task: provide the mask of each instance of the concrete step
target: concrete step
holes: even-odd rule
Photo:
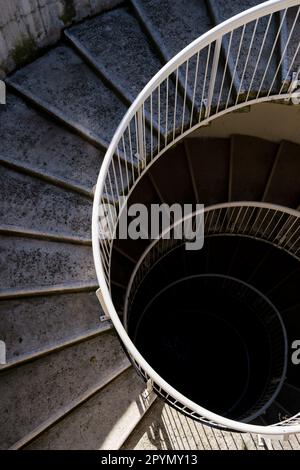
[[[230,183],[229,181],[229,201],[261,201],[276,155],[278,148],[278,144],[262,139],[249,136],[235,135],[231,137]]]
[[[0,230],[9,229],[20,229],[29,233],[33,232],[44,236],[48,235],[63,238],[71,237],[78,241],[89,242],[91,239],[90,224],[92,209],[92,202],[90,198],[47,183],[39,179],[26,175],[17,172],[4,167],[0,163],[0,196],[2,200],[0,211],[1,224],[0,225]]]
[[[128,7],[124,7],[105,13],[82,24],[77,25],[66,31],[65,34],[77,51],[95,70],[103,76],[111,88],[124,98],[131,104],[138,94],[163,65],[152,44],[142,30],[141,26]],[[171,104],[174,100],[175,94],[175,84],[169,80],[167,92],[166,84],[162,84],[160,88],[160,97],[155,91],[152,100],[152,108],[148,99],[145,105],[145,117],[151,127],[151,118],[154,126],[152,140],[157,141],[159,127],[163,141],[165,134],[173,131],[173,122],[174,118]],[[176,126],[181,126],[181,121],[183,105],[182,97],[178,96],[177,104],[178,108]],[[167,99],[170,106],[167,123],[165,113]],[[185,121],[189,121],[189,113],[186,109]],[[158,106],[161,110],[158,116]]]
[[[196,199],[194,191],[192,177],[186,155],[184,144],[179,144],[170,149],[164,157],[155,164],[150,167],[149,172],[152,181],[157,187],[161,197],[162,202],[172,205],[174,203],[180,203],[183,201],[187,204],[195,203]],[[176,180],[180,174],[180,184],[173,184],[167,185],[165,181],[176,181]]]
[[[95,183],[104,157],[104,153],[76,135],[55,122],[45,115],[35,110],[18,97],[10,93],[7,97],[7,105],[1,108],[0,119],[1,137],[0,160],[19,166],[31,173],[35,173],[58,184],[65,185],[91,195],[93,187]]]
[[[0,323],[1,339],[5,341],[7,366],[10,366],[59,348],[68,343],[80,340],[84,336],[105,331],[111,327],[109,322],[100,322],[100,317],[102,310],[94,291],[90,292],[75,292],[67,294],[41,296],[4,301],[0,301]]]
[[[45,422],[52,421],[57,414],[64,415],[70,408],[71,404],[77,404],[88,391],[102,386],[109,380],[114,371],[124,368],[128,363],[121,346],[115,334],[110,330],[95,337],[74,345],[14,368],[0,372],[1,376],[0,386],[1,392],[1,422],[2,430],[5,422],[6,433],[1,433],[1,448],[7,448],[14,445],[18,441],[31,433]]]
[[[151,395],[147,398],[143,397],[144,385],[133,369],[129,368],[122,373],[79,406],[36,438],[23,448],[31,450],[46,449],[107,450],[118,450],[143,416],[156,396]]]
[[[53,242],[49,241],[18,237],[11,237],[1,236],[1,265],[2,267],[0,276],[1,284],[0,297],[4,298],[8,296],[25,295],[30,295],[36,291],[39,293],[40,288],[44,288],[47,291],[57,285],[63,284],[67,290],[74,284],[78,287],[87,285],[85,283],[96,285],[94,266],[91,247],[75,245],[68,243]]]
[[[105,13],[75,26],[65,31],[67,37],[81,54],[107,79],[113,87],[131,103],[152,77],[158,72],[162,65],[152,45],[145,35],[139,23],[128,7],[122,7]]]
[[[132,0],[131,2],[142,23],[153,38],[166,61],[182,50],[187,45],[202,34],[213,27],[213,23],[207,10],[205,3],[198,0],[190,0],[188,7],[182,2],[178,0],[173,1],[167,0],[162,1],[158,0],[142,1],[144,0]]]
[[[300,187],[299,183],[300,165],[300,145],[287,141],[283,141],[280,146],[270,174],[269,180],[267,184],[263,198],[264,201],[297,209],[300,203]]]
[[[47,54],[14,74],[8,81],[11,86],[34,103],[76,131],[96,145],[104,147],[108,146],[119,123],[126,111],[126,106],[81,59],[71,48],[62,45],[53,49]]]
[[[229,139],[208,138],[191,138],[186,140],[186,149],[190,163],[195,183],[195,187],[197,191],[197,202],[201,204],[209,205],[228,201],[228,189],[230,154],[230,143]]]

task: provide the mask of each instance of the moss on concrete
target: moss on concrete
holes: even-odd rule
[[[12,51],[12,56],[15,63],[18,68],[20,66],[27,62],[29,62],[35,58],[37,48],[35,43],[33,39],[30,37],[21,40],[16,44]]]
[[[64,9],[63,13],[60,17],[61,20],[63,21],[64,25],[67,25],[71,23],[76,16],[76,10],[74,5],[73,0],[64,0]]]

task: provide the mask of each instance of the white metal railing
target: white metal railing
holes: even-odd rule
[[[110,268],[114,235],[118,220],[109,227],[110,239],[102,240],[99,230],[99,208],[109,200],[114,202],[116,213],[120,214],[128,198],[142,176],[155,161],[174,144],[199,127],[224,114],[251,104],[274,100],[290,100],[294,90],[291,80],[297,82],[300,72],[299,60],[300,42],[298,33],[300,6],[300,0],[270,0],[233,17],[199,37],[168,62],[149,82],[138,96],[126,114],[114,135],[105,157],[98,179],[95,192],[92,229],[94,258],[104,311],[110,316],[132,360],[144,370],[147,378],[151,378],[177,402],[184,398],[174,390],[170,393],[170,386],[156,374],[138,352],[128,337],[117,315],[110,292]],[[220,417],[186,400],[186,408],[208,420],[237,430],[271,434],[300,431],[300,425],[280,428],[248,425]],[[234,57],[235,65],[232,72],[229,67],[229,57]],[[283,38],[282,32],[284,24],[287,31]],[[222,50],[227,50],[224,58]],[[277,21],[279,13],[281,20]]]

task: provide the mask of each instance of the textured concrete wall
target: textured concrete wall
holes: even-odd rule
[[[39,49],[54,43],[59,39],[62,29],[72,23],[80,20],[86,17],[100,12],[106,9],[111,8],[120,3],[120,0],[0,0],[0,78],[4,77],[7,73],[27,62],[33,59]]]

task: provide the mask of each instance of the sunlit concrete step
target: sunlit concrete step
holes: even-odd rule
[[[83,403],[23,448],[32,450],[43,449],[62,449],[91,450],[104,449],[113,450],[119,449],[148,409],[155,397],[152,395],[144,397],[145,386],[132,368],[128,368],[106,386],[91,396]]]
[[[63,415],[80,402],[89,391],[98,389],[109,380],[115,371],[125,367],[128,361],[116,336],[112,331],[106,331],[95,337],[52,353],[17,367],[0,372],[1,378],[0,384],[1,394],[1,413],[2,429],[5,423],[6,432],[1,434],[1,448],[6,448],[12,446],[40,426],[44,426],[46,421],[53,420],[57,414]]]

